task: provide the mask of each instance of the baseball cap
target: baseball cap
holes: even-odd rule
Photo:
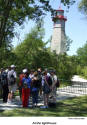
[[[26,69],[23,69],[22,72],[25,73],[29,70]]]
[[[15,68],[16,66],[15,65],[11,65],[11,68]]]

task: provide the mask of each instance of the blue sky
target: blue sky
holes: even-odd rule
[[[66,12],[67,10],[67,8],[62,5],[60,6],[65,10],[65,16],[67,16],[67,20],[65,29],[67,37],[68,35],[70,39],[74,41],[73,42],[70,47],[70,51],[69,49],[68,55],[72,55],[76,54],[77,49],[83,46],[87,40],[87,20],[84,15],[85,14],[81,14],[81,11],[80,13],[78,9],[77,5],[78,7],[78,2],[77,2],[72,6],[70,7],[69,12]],[[13,44],[14,46],[18,45],[21,41],[23,41],[24,38],[26,34],[30,32],[31,28],[33,28],[33,27],[35,23],[32,21],[28,21],[24,23],[24,26],[22,30],[20,27],[17,27],[16,26],[15,31],[20,34],[19,36],[19,40],[15,37],[13,40]],[[50,37],[52,35],[53,29],[53,24],[52,19],[50,13],[48,13],[44,20],[45,35],[44,40],[47,41]],[[52,0],[52,2],[51,3],[53,8],[58,9],[59,5],[59,0]]]

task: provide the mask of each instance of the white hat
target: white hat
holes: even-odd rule
[[[15,68],[15,65],[11,65],[11,68]]]
[[[27,72],[27,69],[23,69],[22,72],[25,73]]]

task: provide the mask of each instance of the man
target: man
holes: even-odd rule
[[[38,76],[38,80],[39,90],[39,94],[41,98],[42,95],[42,73],[41,68],[39,68],[37,70]]]
[[[13,94],[16,90],[16,78],[17,78],[15,70],[15,65],[11,65],[11,67],[9,68],[11,68],[8,72],[8,86],[9,90],[8,99],[8,103],[11,103],[12,101]]]
[[[6,103],[7,102],[8,94],[8,86],[7,73],[7,72],[3,70],[5,69],[1,69],[1,82],[3,93],[3,103]]]

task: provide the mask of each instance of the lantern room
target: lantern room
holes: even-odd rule
[[[62,10],[59,6],[59,9],[57,11],[56,9],[53,17],[53,21],[56,22],[56,20],[62,20],[67,21],[67,19],[64,15],[64,10]]]

